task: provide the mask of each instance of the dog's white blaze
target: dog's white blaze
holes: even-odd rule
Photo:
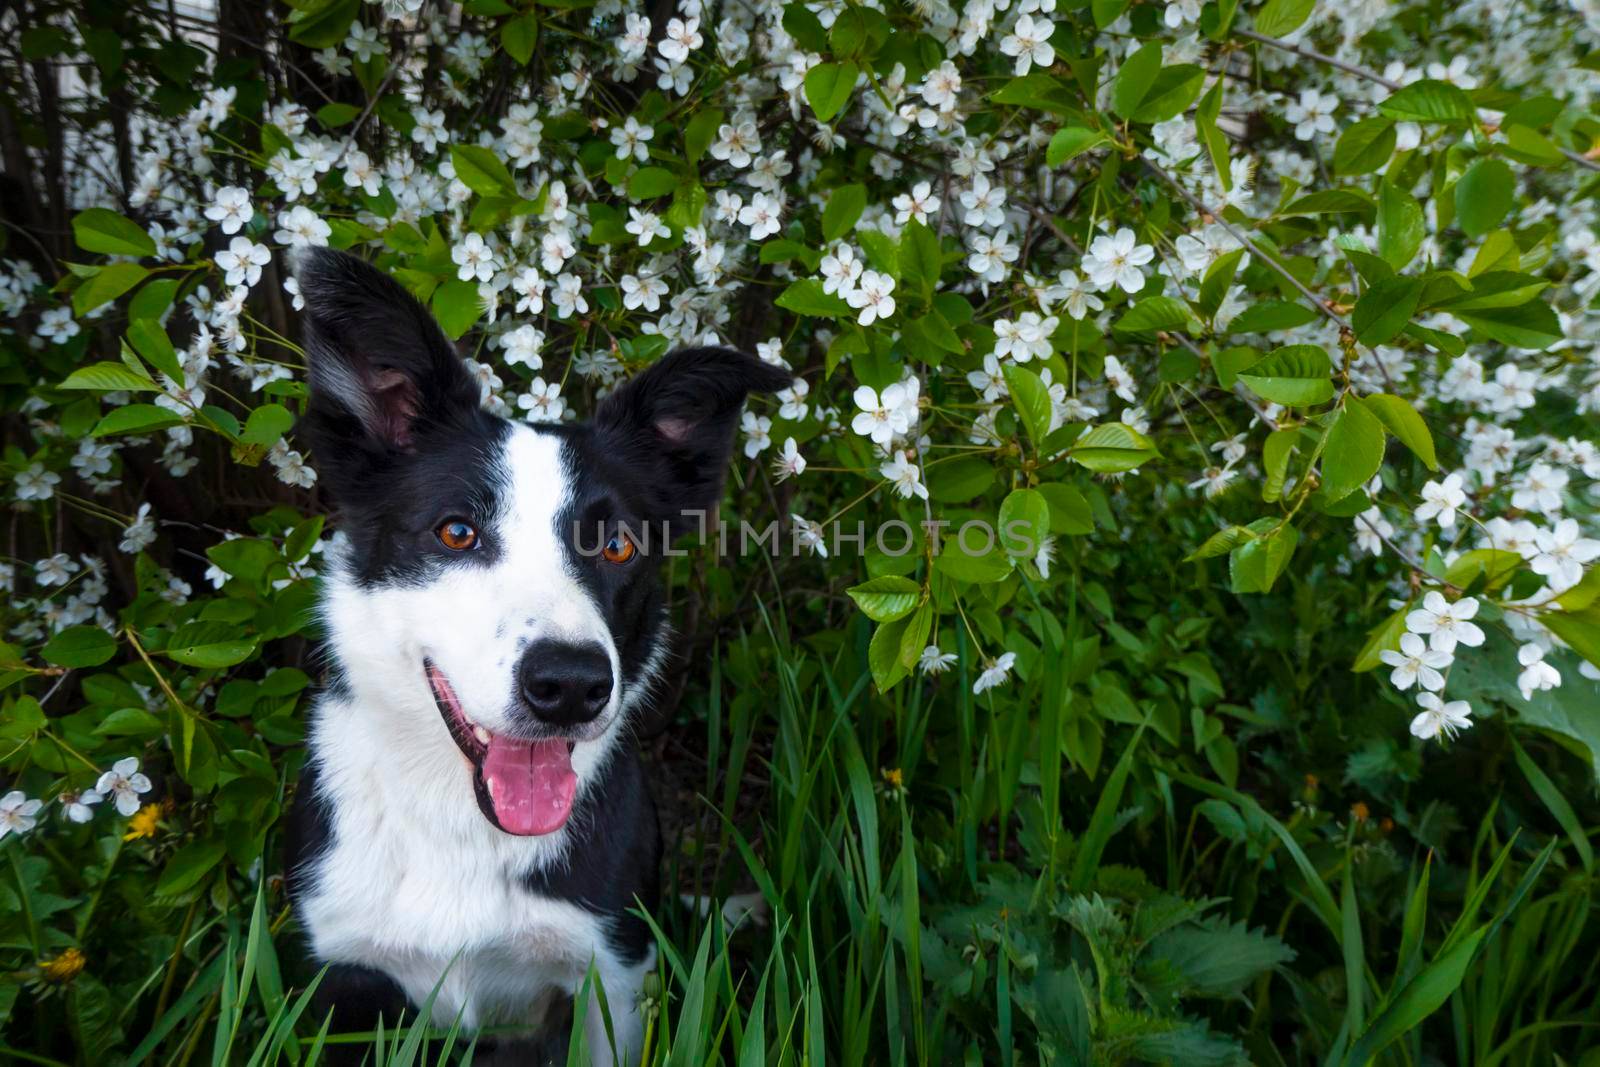
[[[623,692],[618,654],[599,609],[571,571],[557,522],[571,495],[559,439],[519,426],[512,431],[495,460],[503,472],[502,510],[494,529],[500,555],[492,567],[454,566],[416,585],[361,588],[335,560],[324,608],[331,641],[350,691],[348,697],[324,696],[314,718],[312,746],[331,824],[331,845],[310,863],[301,913],[319,958],[369,965],[393,976],[414,1002],[421,1003],[454,959],[434,1006],[434,1019],[447,1025],[460,1012],[466,1024],[538,1023],[556,991],[577,992],[592,961],[604,982],[622,1058],[638,1057],[643,1034],[636,998],[655,953],[632,967],[617,958],[605,940],[604,919],[576,905],[531,893],[521,885],[527,873],[566,862],[568,827],[546,836],[521,837],[503,833],[485,819],[474,796],[470,766],[449,734],[424,676],[423,657],[429,657],[446,673],[468,717],[490,730],[507,729],[514,695],[514,671],[522,647],[542,637],[597,642],[608,650],[617,681],[600,736],[577,744],[572,759],[580,796],[611,751],[623,712],[640,694]],[[590,1005],[590,1048],[606,1047],[598,1010]],[[659,669],[654,655],[644,674]]]

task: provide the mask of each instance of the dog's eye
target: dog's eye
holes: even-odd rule
[[[609,540],[603,548],[601,554],[606,561],[615,564],[623,564],[632,559],[636,552],[636,545],[627,534],[620,532]]]
[[[435,532],[441,544],[453,551],[468,551],[478,544],[478,532],[472,525],[462,520],[455,519],[444,522]]]

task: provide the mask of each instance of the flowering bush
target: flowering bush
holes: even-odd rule
[[[209,1038],[216,1062],[299,1053],[277,828],[298,772],[321,560],[339,547],[293,424],[306,396],[292,252],[324,244],[370,257],[430,307],[501,416],[559,423],[678,344],[733,343],[793,372],[792,386],[747,411],[722,537],[671,570],[691,682],[651,750],[675,858],[665,876],[687,895],[758,885],[774,924],[734,938],[698,912],[658,916],[665,958],[651,1057],[1106,1062],[1367,1061],[1572,1056],[1600,989],[1585,961],[1600,945],[1588,911],[1600,752],[1600,398],[1594,12],[1587,5],[999,0],[624,6],[612,0],[288,0],[283,6],[29,3],[0,13],[5,224],[0,296],[7,533],[0,754],[0,1045],[44,1063],[188,1058]]]

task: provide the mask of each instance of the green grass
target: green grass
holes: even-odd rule
[[[1009,723],[968,688],[905,686],[879,699],[848,642],[827,660],[790,646],[778,621],[717,655],[707,692],[689,703],[706,736],[705,835],[670,841],[666,904],[652,919],[660,951],[660,978],[649,987],[646,1062],[658,1065],[1038,1063],[1505,1064],[1568,1062],[1597,1041],[1591,858],[1564,836],[1511,831],[1498,803],[1451,838],[1471,848],[1445,857],[1420,847],[1403,857],[1377,836],[1371,820],[1334,820],[1303,801],[1285,814],[1162,753],[1147,727],[1130,729],[1096,780],[1069,775],[1058,808],[1047,807]],[[332,1042],[369,1041],[371,1063],[396,1066],[471,1062],[469,1036],[396,1019],[374,1035],[334,1035],[307,1008],[317,977],[291,982],[299,940],[275,881],[224,901],[209,920],[185,924],[186,936],[122,1012],[129,1052],[105,1062],[168,1064],[314,1064]],[[715,908],[706,917],[676,904],[675,890],[717,896],[753,883],[767,900],[770,922],[726,931]],[[775,685],[764,700],[733,699],[759,640]],[[723,819],[753,776],[769,783],[756,818]],[[933,724],[930,697],[959,705],[956,723]],[[585,1063],[578,1012],[568,1063]],[[867,752],[891,754],[898,777],[873,766]],[[72,1062],[7,1049],[20,1063]],[[973,667],[964,656],[951,676],[962,684]]]

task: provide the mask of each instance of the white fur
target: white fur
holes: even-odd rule
[[[604,985],[622,1061],[638,1059],[643,1029],[636,1002],[644,976],[655,965],[653,948],[643,963],[630,967],[615,956],[605,940],[604,919],[572,903],[532,894],[521,884],[528,873],[564,863],[571,825],[546,836],[520,837],[497,830],[480,812],[473,789],[471,765],[450,736],[425,679],[423,660],[427,656],[445,672],[469,719],[494,731],[508,729],[520,643],[545,637],[598,642],[609,651],[617,684],[593,739],[577,743],[572,758],[580,796],[610,755],[626,712],[641,697],[644,683],[624,693],[617,651],[598,608],[567,567],[556,524],[570,494],[558,439],[520,426],[513,429],[500,459],[507,482],[503,510],[492,527],[500,557],[492,567],[451,566],[418,585],[362,589],[336,561],[324,608],[331,641],[348,686],[348,697],[325,697],[318,705],[310,743],[331,822],[331,847],[312,861],[300,910],[316,954],[322,959],[368,965],[390,974],[418,1004],[450,966],[434,1006],[434,1019],[446,1025],[460,1013],[466,1026],[539,1023],[555,992],[576,993],[593,963]],[[587,1028],[595,1063],[612,1063],[598,1007],[590,1005]]]

